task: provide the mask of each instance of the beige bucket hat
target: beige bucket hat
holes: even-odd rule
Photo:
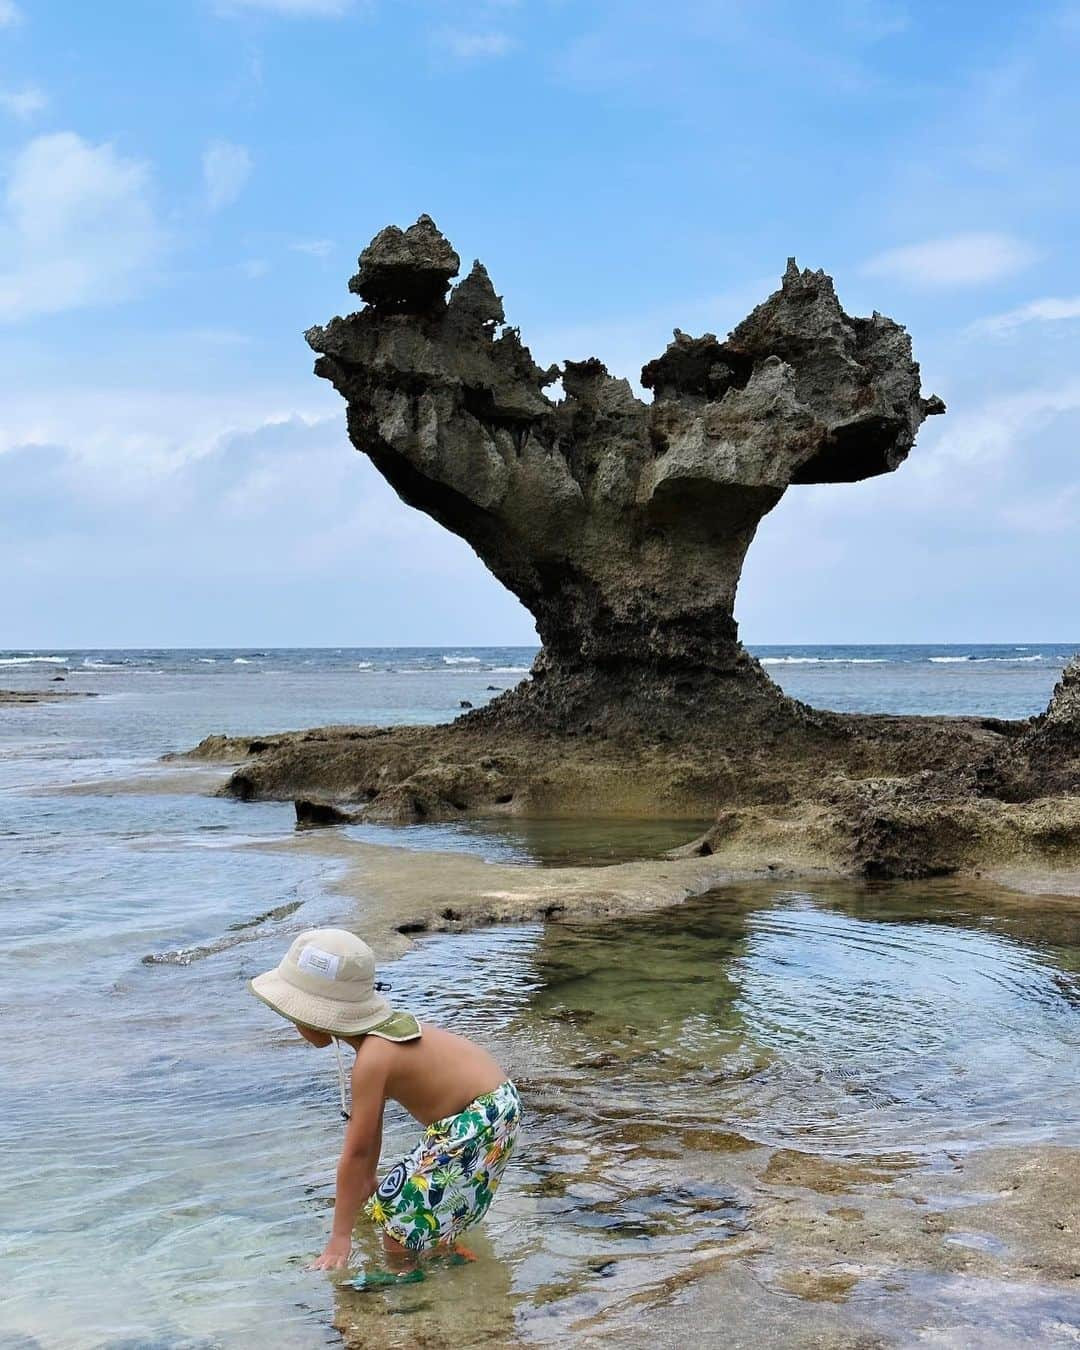
[[[413,1040],[421,1034],[416,1018],[408,1011],[392,1009],[376,988],[374,953],[364,941],[346,930],[328,928],[305,931],[296,938],[278,967],[253,978],[248,986],[258,998],[281,1015],[308,1028],[340,1036],[372,1034],[395,1041]]]

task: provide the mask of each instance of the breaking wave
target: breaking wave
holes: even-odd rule
[[[70,659],[66,656],[53,655],[47,656],[33,655],[35,656],[16,656],[0,658],[0,666],[19,666],[43,663],[44,664],[65,665]]]
[[[828,664],[860,665],[867,664],[888,664],[887,658],[822,657],[792,656],[782,656],[780,657],[766,657],[759,659],[762,665]]]
[[[983,657],[971,655],[955,656],[932,656],[927,659],[932,663],[939,664],[974,663],[1018,663],[1037,662],[1043,659],[1042,654],[1037,653],[1032,655],[1020,656],[1005,656]]]

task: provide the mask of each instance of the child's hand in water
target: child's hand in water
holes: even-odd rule
[[[352,1247],[351,1237],[331,1236],[323,1252],[312,1264],[309,1268],[315,1270],[331,1270],[344,1268],[348,1265]]]

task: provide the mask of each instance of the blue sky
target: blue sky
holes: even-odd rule
[[[351,307],[346,285],[359,250],[381,226],[430,212],[464,257],[485,260],[508,311],[541,362],[596,355],[630,378],[669,341],[671,329],[725,332],[776,285],[788,255],[831,272],[850,312],[883,311],[910,327],[928,391],[948,401],[899,473],[860,485],[793,488],[764,524],[750,553],[736,610],[747,642],[1078,640],[1080,487],[1080,93],[1080,4],[933,4],[883,0],[647,2],[636,0],[196,0],[0,0],[0,642],[0,646],[472,643],[532,641],[532,622],[462,544],[402,505],[345,439],[341,401],[313,375],[302,330]]]

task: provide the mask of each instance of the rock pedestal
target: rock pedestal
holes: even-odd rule
[[[788,265],[779,288],[723,340],[681,334],[641,374],[654,399],[647,405],[596,358],[541,370],[504,317],[502,303],[480,263],[452,290],[459,257],[427,216],[405,231],[389,226],[365,250],[350,286],[367,307],[307,333],[321,374],[347,400],[349,436],[404,500],[462,537],[534,614],[543,645],[530,681],[442,727],[327,727],[256,738],[208,737],[195,754],[235,764],[224,791],[243,799],[292,797],[305,827],[362,819],[411,821],[481,817],[653,816],[716,822],[686,849],[691,888],[735,869],[827,869],[865,877],[925,877],[994,866],[1074,867],[1080,856],[1080,664],[1066,669],[1046,713],[1026,721],[837,713],[810,709],[784,696],[739,644],[733,609],[741,568],[759,522],[791,485],[851,482],[898,468],[925,417],[945,410],[938,398],[923,399],[908,335],[887,317],[853,318],[842,310],[829,277]],[[605,892],[599,868],[587,887],[592,905]],[[690,893],[671,874],[665,896]],[[518,918],[551,917],[547,904]],[[544,393],[561,376],[562,399]]]
[[[654,402],[646,404],[596,358],[541,370],[505,318],[502,303],[481,263],[452,290],[460,259],[426,215],[407,230],[387,227],[366,248],[349,288],[367,302],[366,309],[307,332],[319,375],[330,380],[348,403],[348,433],[403,499],[465,539],[535,617],[542,645],[532,681],[473,717],[537,719],[563,730],[599,720],[622,730],[701,714],[704,707],[795,711],[740,645],[733,610],[742,563],[759,523],[791,484],[854,481],[893,470],[905,459],[924,416],[945,410],[939,399],[923,399],[908,334],[886,317],[854,318],[842,311],[829,276],[788,265],[780,287],[724,340],[676,332],[666,351],[641,371]],[[564,398],[555,402],[544,393],[561,376]]]

